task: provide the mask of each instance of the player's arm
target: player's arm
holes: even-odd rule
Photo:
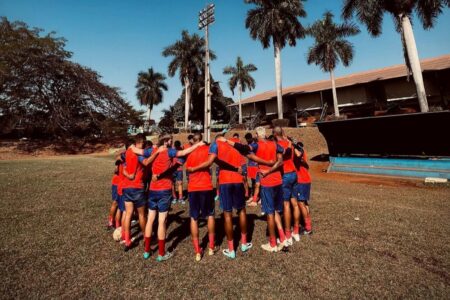
[[[298,144],[294,144],[294,150],[295,158],[298,158],[293,162],[295,163],[297,168],[302,167],[309,169],[309,165],[308,164],[304,159],[304,150],[302,146]]]
[[[278,152],[277,155],[277,159],[276,161],[270,169],[261,171],[260,172],[262,175],[264,177],[274,172],[283,165],[283,154]]]
[[[190,147],[186,149],[177,151],[176,156],[176,157],[180,157],[185,156],[189,154],[199,147],[205,145],[205,143],[203,142],[199,142]]]
[[[136,174],[137,166],[136,166],[133,172],[129,173],[127,172],[126,168],[123,168],[122,173],[124,176],[130,180],[134,180]]]
[[[219,159],[216,159],[215,162],[219,167],[222,170],[224,170],[236,172],[241,174],[242,172],[242,167],[235,167],[232,165],[226,162]]]
[[[129,146],[129,149],[133,150],[131,151],[138,155],[144,155],[144,149],[137,148],[134,144],[133,144]]]
[[[254,154],[253,153],[249,153],[251,154],[246,155],[246,157],[255,162],[261,165],[273,166],[275,163],[276,162],[272,160],[268,161],[260,158]]]
[[[187,171],[191,173],[195,172],[202,169],[206,169],[210,167],[214,162],[217,156],[218,155],[210,153],[207,160],[201,164],[196,166],[196,167],[187,168]]]
[[[152,152],[150,156],[141,161],[141,162],[144,166],[148,166],[150,164],[155,160],[159,153],[160,153],[166,149],[166,147],[165,146],[161,146],[157,149],[159,150],[153,149],[152,148]]]
[[[216,140],[228,143],[230,145],[236,149],[242,155],[246,156],[252,152],[253,150],[251,146],[238,143],[234,142],[223,137],[220,137]]]
[[[153,175],[152,177],[152,181],[155,181],[168,176],[172,176],[172,174],[183,164],[179,161],[176,161],[173,165],[161,173],[156,175]]]

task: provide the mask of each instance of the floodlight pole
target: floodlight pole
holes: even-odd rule
[[[211,141],[211,94],[210,71],[210,62],[209,39],[209,25],[214,22],[214,4],[208,4],[199,14],[199,29],[205,29],[205,86],[204,91],[205,95],[205,99],[204,128],[204,138],[209,144]]]

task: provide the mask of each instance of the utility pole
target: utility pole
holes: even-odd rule
[[[211,97],[210,74],[210,67],[209,63],[210,59],[209,46],[209,35],[208,28],[215,20],[214,14],[215,4],[210,4],[200,11],[199,16],[199,30],[205,29],[205,51],[206,49],[205,58],[205,103],[204,126],[204,136],[205,140],[209,143],[211,141],[210,137],[211,129]]]

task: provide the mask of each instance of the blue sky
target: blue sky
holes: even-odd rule
[[[5,16],[10,20],[21,20],[33,27],[39,27],[49,31],[56,31],[58,36],[63,36],[68,40],[67,49],[73,52],[73,60],[97,71],[103,76],[103,81],[122,90],[126,99],[138,108],[135,86],[138,72],[153,66],[159,72],[166,73],[169,59],[161,56],[162,49],[180,38],[181,30],[186,29],[193,33],[204,34],[197,29],[198,11],[205,6],[206,1],[196,0],[25,0],[0,0],[0,15]],[[210,28],[210,45],[219,58],[212,62],[211,69],[213,77],[220,82],[226,96],[233,96],[227,86],[227,77],[222,74],[222,69],[227,65],[234,64],[237,56],[241,56],[245,63],[254,63],[259,69],[254,74],[256,81],[256,90],[245,93],[244,97],[260,92],[273,89],[275,85],[274,72],[273,48],[263,50],[260,43],[251,39],[244,25],[246,13],[250,7],[241,0],[216,0],[216,23]],[[371,38],[363,27],[360,35],[350,39],[355,46],[355,56],[352,65],[347,68],[339,67],[336,71],[337,76],[404,62],[399,35],[394,30],[391,17],[386,14],[383,27],[383,33],[378,39]],[[312,40],[308,38],[298,42],[297,47],[282,49],[282,67],[283,87],[328,78],[318,67],[306,63],[306,54],[308,47],[312,45]],[[416,19],[414,28],[420,57],[426,58],[450,53],[450,40],[448,30],[450,26],[450,12],[448,8],[440,17],[435,28],[429,31],[424,30]],[[326,9],[331,10],[340,22],[341,0],[309,0],[304,4],[309,17],[300,20],[305,25],[310,24],[320,17]],[[155,107],[152,117],[158,120],[161,115],[161,110],[174,103],[181,93],[182,89],[178,76],[167,80],[170,89],[164,96],[164,103]]]

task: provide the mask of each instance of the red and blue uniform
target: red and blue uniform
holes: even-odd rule
[[[228,212],[232,212],[232,209],[240,210],[245,207],[245,191],[243,183],[244,176],[235,171],[220,169],[219,172],[219,184],[220,204],[223,211]],[[242,167],[243,161],[243,157],[236,149],[225,142],[216,141],[209,147],[209,153],[216,155],[217,159],[223,161],[236,168]]]
[[[296,198],[296,191],[297,179],[296,168],[294,162],[294,153],[293,148],[289,140],[282,139],[278,141],[278,145],[280,145],[283,149],[285,153],[287,149],[291,149],[288,153],[283,155],[283,172],[282,177],[283,201],[290,201],[291,198]]]
[[[301,165],[300,166],[297,171],[297,189],[296,187],[297,200],[300,201],[306,202],[310,200],[311,181],[311,177],[309,172],[307,168]],[[303,150],[303,159],[306,163],[307,161],[307,154],[305,150]]]
[[[151,181],[149,190],[148,203],[150,210],[157,210],[160,212],[166,212],[169,210],[172,197],[173,174],[170,174],[155,181]],[[159,153],[155,159],[152,164],[152,175],[159,175],[171,167],[173,163],[173,158],[177,157],[177,150],[173,148],[169,148]]]
[[[128,149],[125,154],[126,165],[124,168],[129,175],[134,175],[134,179],[130,179],[125,176],[124,175],[122,183],[123,193],[123,198],[125,202],[133,202],[136,208],[138,208],[145,205],[144,190],[144,182],[143,184],[144,171],[143,166],[139,163],[138,156],[130,149]]]
[[[262,209],[265,214],[274,214],[275,211],[279,212],[283,211],[282,179],[281,171],[276,171],[260,178],[261,190]],[[250,147],[257,157],[267,161],[277,161],[277,153],[284,153],[284,149],[275,142],[267,140],[259,140],[259,141],[251,144]],[[262,171],[271,169],[271,167],[264,165],[259,165],[259,170]]]
[[[189,205],[189,209],[190,217],[196,220],[199,218],[205,218],[214,215],[214,205],[213,190],[211,174],[209,169],[202,169],[195,172],[189,173],[188,189]],[[203,145],[189,154],[186,160],[186,167],[188,168],[195,167],[204,162],[209,152],[209,146]]]

